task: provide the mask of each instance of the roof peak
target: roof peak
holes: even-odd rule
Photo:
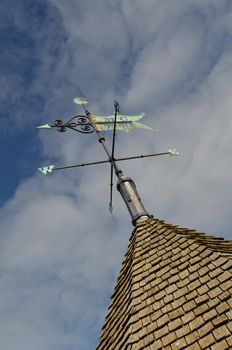
[[[157,219],[149,219],[144,222],[138,223],[132,233],[129,244],[116,285],[97,349],[102,350],[116,350],[163,349],[167,350],[184,349],[192,350],[207,349],[229,349],[232,343],[232,242],[166,223]]]

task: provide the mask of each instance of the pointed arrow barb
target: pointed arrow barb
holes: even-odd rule
[[[45,125],[38,126],[35,128],[42,129],[49,129],[52,127],[48,124],[43,124]]]

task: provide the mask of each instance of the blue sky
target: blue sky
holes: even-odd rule
[[[104,154],[94,135],[83,135],[72,132],[40,131],[34,127],[59,118],[65,120],[83,111],[71,102],[75,96],[84,95],[90,100],[89,109],[96,114],[112,114],[114,98],[119,100],[122,114],[146,112],[144,123],[159,129],[159,133],[139,129],[117,135],[116,155],[123,156],[159,152],[175,147],[181,152],[179,157],[165,157],[121,163],[124,173],[134,179],[145,206],[151,214],[170,223],[192,228],[232,240],[231,196],[232,101],[231,97],[232,65],[232,1],[125,0],[27,0],[21,1],[11,0],[0,3],[1,48],[0,65],[1,72],[0,153],[1,160],[0,221],[0,340],[1,348],[15,350],[71,350],[76,349],[89,350],[95,348],[112,291],[132,228],[130,217],[119,195],[115,189],[113,215],[108,214],[109,169],[105,166],[57,172],[46,177],[36,171],[38,167],[49,164],[61,165],[104,159]],[[110,143],[110,134],[105,137]]]

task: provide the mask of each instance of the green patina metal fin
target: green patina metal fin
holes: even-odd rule
[[[142,114],[134,115],[127,115],[117,114],[117,119],[115,120],[122,122],[133,122],[137,121],[141,119],[145,116],[145,113],[140,113]],[[100,115],[93,115],[95,122],[114,122],[115,115],[108,115],[104,116]]]

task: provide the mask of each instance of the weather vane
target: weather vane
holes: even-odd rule
[[[69,121],[65,122],[61,120],[55,120],[54,125],[46,124],[36,127],[40,129],[48,129],[55,128],[60,132],[64,132],[69,129],[85,134],[96,133],[99,141],[102,145],[107,157],[107,159],[99,161],[63,166],[50,165],[37,169],[44,174],[51,173],[58,170],[81,167],[106,163],[110,163],[111,167],[110,180],[110,192],[109,209],[112,214],[113,206],[112,207],[113,198],[113,180],[114,172],[118,179],[117,184],[117,188],[121,195],[128,209],[132,219],[132,224],[135,226],[136,222],[145,220],[151,217],[144,207],[137,191],[134,181],[129,177],[124,176],[122,171],[118,166],[117,162],[121,161],[165,155],[175,156],[179,154],[175,149],[170,149],[165,152],[116,158],[115,155],[115,150],[116,130],[129,131],[135,128],[140,128],[157,131],[158,130],[137,121],[144,117],[145,113],[131,116],[120,114],[118,101],[114,101],[114,115],[102,116],[98,115],[94,115],[88,111],[86,107],[88,100],[83,97],[78,97],[73,100],[73,102],[83,107],[85,115],[79,115],[72,117]],[[111,149],[109,149],[101,132],[106,130],[113,131],[113,133]]]

